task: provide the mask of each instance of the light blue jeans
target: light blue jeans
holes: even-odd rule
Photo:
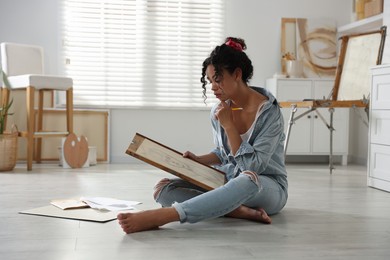
[[[223,216],[229,213],[241,205],[256,209],[262,208],[270,215],[278,213],[284,206],[287,200],[287,192],[274,180],[266,176],[261,175],[254,178],[242,172],[239,176],[229,181],[224,185],[211,191],[207,191],[199,187],[181,179],[166,179],[162,181],[163,185],[160,184],[156,185],[157,190],[155,194],[156,202],[160,203],[163,207],[168,207],[173,206],[179,214],[181,223],[187,222],[194,223],[207,219]]]

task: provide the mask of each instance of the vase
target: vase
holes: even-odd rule
[[[16,164],[17,156],[17,143],[18,133],[16,132],[14,133],[5,133],[0,135],[0,171],[12,171],[14,168]]]
[[[286,61],[286,71],[287,77],[292,78],[299,78],[303,77],[303,62],[301,61],[293,60],[290,60]]]

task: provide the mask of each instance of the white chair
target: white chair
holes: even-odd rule
[[[11,91],[22,90],[26,90],[27,124],[27,130],[19,132],[19,136],[27,138],[27,170],[32,170],[32,162],[34,158],[39,163],[41,159],[42,138],[55,136],[57,137],[66,136],[73,132],[73,82],[72,78],[47,75],[44,74],[44,61],[43,48],[39,46],[11,43],[1,43],[1,51],[2,67],[7,76],[11,86],[7,87],[3,86],[2,91],[2,100],[3,104],[9,101]],[[43,110],[44,92],[53,90],[66,91],[66,111],[67,129],[63,132],[43,131]],[[37,123],[35,112],[34,100],[36,89],[39,93],[37,115]],[[36,147],[36,151],[34,152],[35,139],[37,139]]]

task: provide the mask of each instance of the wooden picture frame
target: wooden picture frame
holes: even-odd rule
[[[281,63],[282,73],[286,75],[286,66],[285,61],[283,58],[284,55],[288,53],[292,54],[292,55],[296,56],[296,28],[297,18],[282,18],[281,23]]]
[[[152,165],[198,186],[206,190],[212,190],[225,184],[225,174],[218,170],[207,165],[202,164],[194,160],[188,158],[184,158],[181,153],[171,148],[157,142],[138,133],[137,132],[131,143],[126,151],[126,153],[132,156]]]
[[[109,114],[109,110],[86,110],[74,109],[73,113],[74,127],[74,133],[80,136],[85,136],[89,144],[87,145],[96,147],[96,158],[98,162],[107,162],[109,159]],[[65,110],[48,109],[44,109],[43,114],[45,119],[44,122],[44,129],[64,129],[66,125],[65,124]],[[43,141],[42,150],[42,159],[46,161],[55,161],[59,160],[58,147],[60,147],[62,143],[62,137],[54,137],[52,138],[47,138]],[[24,149],[23,146],[20,150]]]

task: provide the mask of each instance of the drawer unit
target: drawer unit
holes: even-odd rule
[[[370,105],[369,143],[368,145],[369,151],[367,180],[368,186],[369,186],[387,191],[390,191],[390,112],[390,65],[382,65],[372,68],[371,92]]]

